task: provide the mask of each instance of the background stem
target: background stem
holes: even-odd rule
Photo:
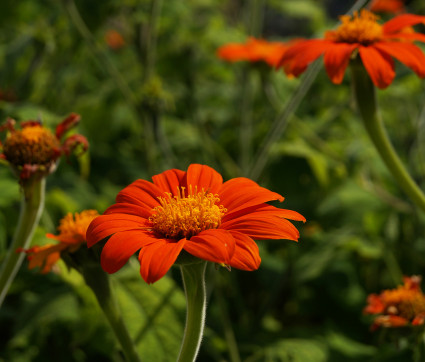
[[[135,347],[124,322],[116,300],[113,293],[108,275],[102,270],[98,264],[92,265],[88,264],[82,268],[82,274],[86,283],[92,290],[95,295],[97,300],[113,331],[116,337],[120,343],[127,361],[132,362],[139,362],[140,359],[136,351]]]
[[[44,207],[45,187],[45,177],[39,178],[33,177],[26,181],[23,187],[19,220],[12,243],[9,248],[6,257],[2,262],[2,266],[0,272],[0,308],[3,302],[11,284],[15,277],[25,257],[25,253],[17,253],[16,250],[20,248],[25,249],[29,247],[35,230],[39,222],[42,211]]]
[[[376,90],[371,80],[358,57],[351,65],[353,78],[354,92],[362,119],[366,130],[376,149],[389,170],[399,185],[410,198],[411,200],[425,212],[425,195],[409,174],[404,165],[395,151],[389,139],[378,111],[376,99]]]

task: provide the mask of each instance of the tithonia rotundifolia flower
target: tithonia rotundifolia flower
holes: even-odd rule
[[[89,247],[108,237],[101,255],[101,265],[106,272],[113,273],[121,269],[131,256],[139,250],[140,272],[145,282],[152,283],[164,276],[183,251],[194,257],[229,267],[250,271],[258,268],[261,261],[257,244],[252,240],[275,239],[299,240],[299,232],[289,220],[305,221],[303,216],[294,211],[277,208],[266,203],[274,200],[283,201],[283,196],[262,187],[248,178],[235,178],[223,183],[222,175],[207,165],[191,164],[187,171],[172,169],[152,177],[152,182],[144,180],[137,180],[122,190],[116,197],[116,203],[107,209],[104,214],[94,219],[87,232],[87,241]]]
[[[420,325],[424,324],[425,318],[425,296],[420,288],[421,276],[413,276],[411,277],[404,277],[404,284],[392,289],[382,291],[379,295],[375,294],[368,295],[368,304],[364,309],[364,313],[376,315],[373,322],[371,329],[375,330],[380,327],[385,327],[390,328],[401,327],[411,325]]]
[[[299,40],[285,52],[278,65],[283,68],[288,75],[298,76],[303,73],[311,62],[324,55],[324,64],[328,75],[333,83],[338,84],[342,82],[346,69],[351,59],[359,56],[373,83],[379,88],[385,88],[391,84],[395,76],[394,58],[409,67],[421,78],[425,77],[425,56],[420,48],[412,43],[415,41],[425,42],[425,35],[414,31],[412,26],[418,24],[425,23],[425,16],[406,14],[399,15],[383,24],[378,23],[378,16],[367,10],[363,9],[352,16],[347,15],[341,16],[341,23],[337,29],[325,33],[324,39]]]
[[[217,56],[222,59],[230,62],[243,61],[257,62],[262,61],[273,67],[277,65],[278,62],[282,57],[288,46],[287,44],[280,42],[272,42],[262,39],[258,39],[251,37],[244,43],[229,43],[222,46],[217,50]]]
[[[86,210],[79,213],[68,213],[64,218],[60,220],[60,224],[58,227],[59,234],[57,235],[47,233],[47,237],[58,241],[59,243],[40,246],[35,246],[26,250],[22,249],[16,250],[19,252],[26,252],[28,255],[29,265],[29,269],[32,269],[36,267],[40,268],[41,273],[48,273],[56,262],[60,259],[62,253],[66,252],[73,253],[77,251],[83,244],[86,244],[86,232],[89,225],[95,217],[99,215],[96,210]]]

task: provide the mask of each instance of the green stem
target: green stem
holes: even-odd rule
[[[140,360],[132,340],[124,322],[113,292],[108,275],[102,270],[98,264],[88,264],[83,267],[81,271],[86,283],[93,291],[100,306],[110,325],[111,326],[116,337],[120,343],[127,361],[130,362],[139,362]]]
[[[30,245],[35,229],[38,225],[41,214],[44,207],[45,185],[45,177],[40,178],[32,177],[30,180],[26,181],[22,187],[23,191],[22,195],[20,213],[18,224],[13,239],[6,256],[2,262],[2,266],[0,272],[0,308],[4,300],[11,284],[15,277],[25,257],[25,253],[17,253],[16,250],[20,248],[26,249]]]
[[[353,76],[354,91],[360,113],[362,117],[364,125],[376,149],[389,170],[400,186],[413,202],[425,212],[425,195],[408,173],[403,163],[398,156],[391,143],[384,127],[377,107],[376,96],[376,91],[374,86],[364,67],[361,63],[360,59],[356,58],[351,67]]]
[[[202,262],[200,263],[181,265],[181,270],[187,304],[187,310],[185,330],[180,352],[178,359],[178,362],[191,362],[195,361],[200,345],[203,333],[205,319],[206,303],[205,271],[207,262]]]

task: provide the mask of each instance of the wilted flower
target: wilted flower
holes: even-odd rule
[[[266,189],[246,178],[235,178],[223,183],[222,176],[212,168],[204,165],[192,164],[187,171],[172,169],[152,177],[153,183],[143,180],[137,180],[117,194],[116,203],[107,209],[104,214],[94,219],[87,232],[87,241],[89,247],[109,236],[101,255],[101,267],[110,274],[121,269],[131,256],[140,249],[139,256],[141,277],[147,282],[152,283],[163,277],[183,250],[197,258],[217,263],[223,266],[247,270],[254,270],[258,268],[261,261],[258,248],[253,239],[283,239],[298,240],[299,232],[287,219],[305,221],[304,217],[295,211],[280,209],[265,203],[274,200],[284,201],[282,196]]]
[[[329,77],[334,84],[341,84],[345,71],[351,59],[359,56],[373,83],[379,88],[386,88],[393,81],[395,74],[393,57],[410,68],[420,77],[425,77],[425,56],[420,48],[413,44],[413,40],[425,42],[425,35],[414,31],[411,26],[425,22],[425,16],[406,14],[400,15],[381,25],[377,22],[378,16],[364,9],[360,13],[355,12],[353,16],[345,15],[341,17],[342,24],[335,30],[326,32],[324,39],[299,40],[285,52],[278,65],[284,68],[287,74],[297,76],[303,73],[309,64],[324,54],[324,64]]]
[[[245,61],[256,62],[263,61],[273,67],[277,65],[278,62],[282,57],[288,46],[287,44],[280,42],[271,42],[261,39],[251,37],[244,43],[230,43],[222,46],[217,50],[217,54],[221,59],[232,62],[239,61]]]
[[[38,121],[28,121],[20,123],[21,129],[15,129],[16,122],[9,118],[0,128],[0,132],[5,130],[9,131],[3,144],[0,141],[0,157],[8,162],[17,173],[21,181],[25,180],[36,174],[43,176],[55,171],[57,161],[62,154],[69,156],[74,149],[78,146],[82,145],[82,151],[86,151],[88,147],[88,143],[85,137],[79,134],[75,134],[63,139],[66,132],[77,125],[80,119],[79,115],[72,113],[56,127],[55,135]]]
[[[26,250],[22,249],[18,249],[17,252],[25,252],[28,254],[29,266],[29,270],[38,266],[43,274],[47,273],[51,270],[53,265],[59,260],[62,252],[75,253],[80,247],[80,246],[86,243],[86,232],[89,225],[94,218],[100,214],[95,210],[86,210],[79,213],[69,213],[61,220],[58,228],[59,232],[59,235],[47,234],[46,236],[60,242],[57,244],[51,244],[40,246],[35,246]]]
[[[364,314],[377,314],[371,327],[372,331],[380,327],[400,327],[410,325],[420,325],[424,324],[425,318],[425,296],[422,292],[420,285],[421,279],[420,275],[419,276],[404,277],[404,284],[395,289],[385,290],[378,295],[374,294],[369,295],[368,300],[368,304],[364,309]]]

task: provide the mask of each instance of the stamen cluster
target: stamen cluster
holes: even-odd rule
[[[86,232],[88,227],[91,222],[99,213],[95,210],[86,210],[76,214],[69,213],[63,218],[62,218],[58,227],[60,234],[58,237],[59,239],[68,240],[73,240],[76,242],[84,242],[86,237]]]
[[[211,229],[215,229],[219,227],[223,216],[227,210],[221,205],[217,205],[220,200],[218,196],[203,190],[199,193],[196,186],[193,191],[191,185],[189,185],[188,195],[185,194],[185,187],[178,188],[178,195],[173,197],[170,193],[166,193],[167,197],[158,197],[161,205],[154,208],[153,213],[149,220],[153,224],[152,229],[168,238],[179,239],[186,238],[188,239],[204,230]]]
[[[359,13],[356,11],[353,16],[345,15],[341,16],[340,19],[342,23],[335,31],[328,31],[325,36],[325,38],[336,42],[353,43],[359,43],[364,45],[368,45],[376,42],[382,39],[382,26],[377,22],[378,16],[364,9]]]

